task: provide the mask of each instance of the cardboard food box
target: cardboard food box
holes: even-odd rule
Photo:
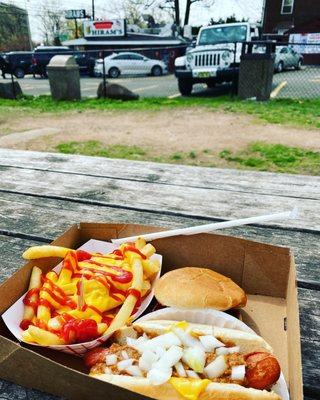
[[[178,267],[193,266],[208,267],[231,278],[247,292],[249,304],[240,312],[244,322],[269,342],[280,362],[290,393],[291,400],[299,400],[303,398],[302,387],[300,336],[295,266],[293,256],[289,249],[216,234],[200,234],[191,236],[181,236],[153,241],[158,253],[163,256],[162,274]],[[70,399],[101,399],[106,397],[110,400],[147,399],[146,397],[90,377],[80,358],[48,349],[29,346],[18,342],[8,330],[1,318],[0,327],[0,377],[24,386],[37,389]],[[113,238],[153,232],[161,229],[155,227],[127,224],[112,224],[83,223],[73,226],[56,240],[52,244],[76,248],[90,239],[107,240]],[[36,264],[46,272],[58,264],[59,259],[50,258],[28,263],[0,286],[0,314],[7,310],[15,301],[27,291],[32,266]]]

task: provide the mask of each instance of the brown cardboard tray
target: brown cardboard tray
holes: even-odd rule
[[[302,383],[300,337],[295,263],[290,249],[217,234],[199,234],[191,236],[181,236],[153,241],[158,253],[163,255],[163,273],[176,268],[187,266],[198,266],[211,268],[231,278],[245,290],[248,296],[248,305],[240,312],[243,321],[269,342],[280,362],[290,393],[291,400],[302,400]],[[9,332],[1,319],[0,324],[0,377],[24,386],[37,389],[70,399],[79,399],[105,398],[106,394],[109,400],[140,399],[148,399],[146,397],[89,377],[81,359],[65,354],[43,348],[38,348],[18,343]],[[90,239],[106,240],[161,230],[155,227],[127,224],[82,223],[73,226],[52,243],[75,249]],[[27,289],[31,272],[34,262],[29,262],[0,286],[0,314],[7,310]],[[46,272],[58,264],[59,260],[54,258],[36,260],[36,264]]]

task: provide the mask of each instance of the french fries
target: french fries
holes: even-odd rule
[[[107,330],[105,334],[111,334],[121,327],[121,326],[125,325],[128,320],[129,319],[138,299],[134,294],[130,294],[126,299],[113,321]],[[143,280],[143,270],[141,261],[137,257],[133,263],[133,280],[131,289],[135,290],[141,293],[141,291]]]
[[[24,324],[27,324],[32,321],[35,316],[35,307],[32,306],[32,304],[36,304],[38,300],[39,296],[38,289],[40,289],[41,285],[41,277],[42,273],[41,269],[35,266],[34,266],[31,273],[30,281],[28,291],[31,294],[28,300],[27,304],[24,305],[24,309],[23,318]]]
[[[66,255],[70,250],[70,249],[64,247],[47,245],[42,245],[44,246],[37,246],[31,247],[24,252],[22,256],[24,259],[29,260],[41,258],[52,257],[59,257],[64,258]]]
[[[57,335],[49,331],[30,325],[28,329],[28,330],[23,333],[23,340],[27,342],[34,342],[41,345],[45,346],[56,345],[61,345],[65,344],[63,340]]]
[[[123,244],[114,252],[107,254],[89,253],[56,246],[39,246],[28,249],[23,255],[25,259],[33,259],[45,257],[63,257],[62,268],[58,274],[51,270],[43,277],[39,268],[34,267],[31,276],[29,290],[25,297],[24,324],[19,325],[23,330],[22,339],[28,343],[34,343],[45,346],[83,343],[113,332],[130,321],[131,316],[139,305],[142,298],[150,292],[152,281],[160,268],[159,263],[150,260],[156,249],[150,244],[146,244],[145,239],[139,238],[136,242]]]

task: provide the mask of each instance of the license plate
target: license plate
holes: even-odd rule
[[[210,73],[208,72],[199,72],[198,76],[201,78],[205,78],[210,77]]]

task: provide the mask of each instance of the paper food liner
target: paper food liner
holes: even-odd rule
[[[22,341],[22,336],[23,330],[18,326],[23,318],[24,306],[23,302],[24,294],[2,315],[3,320],[10,331],[19,341]],[[89,342],[66,345],[60,345],[42,346],[37,344],[27,343],[34,346],[46,347],[67,353],[81,356],[89,350],[98,346],[105,342],[111,335],[104,335],[94,340]],[[91,239],[79,248],[79,249],[94,253],[100,253],[107,254],[118,248],[117,245],[107,242]],[[155,254],[149,259],[154,260],[158,260],[160,264],[160,269],[156,277],[152,283],[150,293],[145,297],[136,313],[132,316],[133,320],[139,317],[148,307],[154,295],[154,286],[156,281],[160,277],[162,261],[162,255]],[[52,271],[58,272],[62,269],[62,263],[61,261]]]
[[[217,310],[209,309],[180,309],[168,307],[168,308],[161,309],[150,313],[138,319],[138,321],[159,320],[170,320],[185,321],[193,323],[206,324],[224,328],[235,329],[250,333],[256,334],[251,328],[241,321],[234,317],[226,313]],[[280,378],[272,388],[272,390],[280,396],[284,400],[289,400],[289,395],[286,383],[282,371],[280,377]]]

